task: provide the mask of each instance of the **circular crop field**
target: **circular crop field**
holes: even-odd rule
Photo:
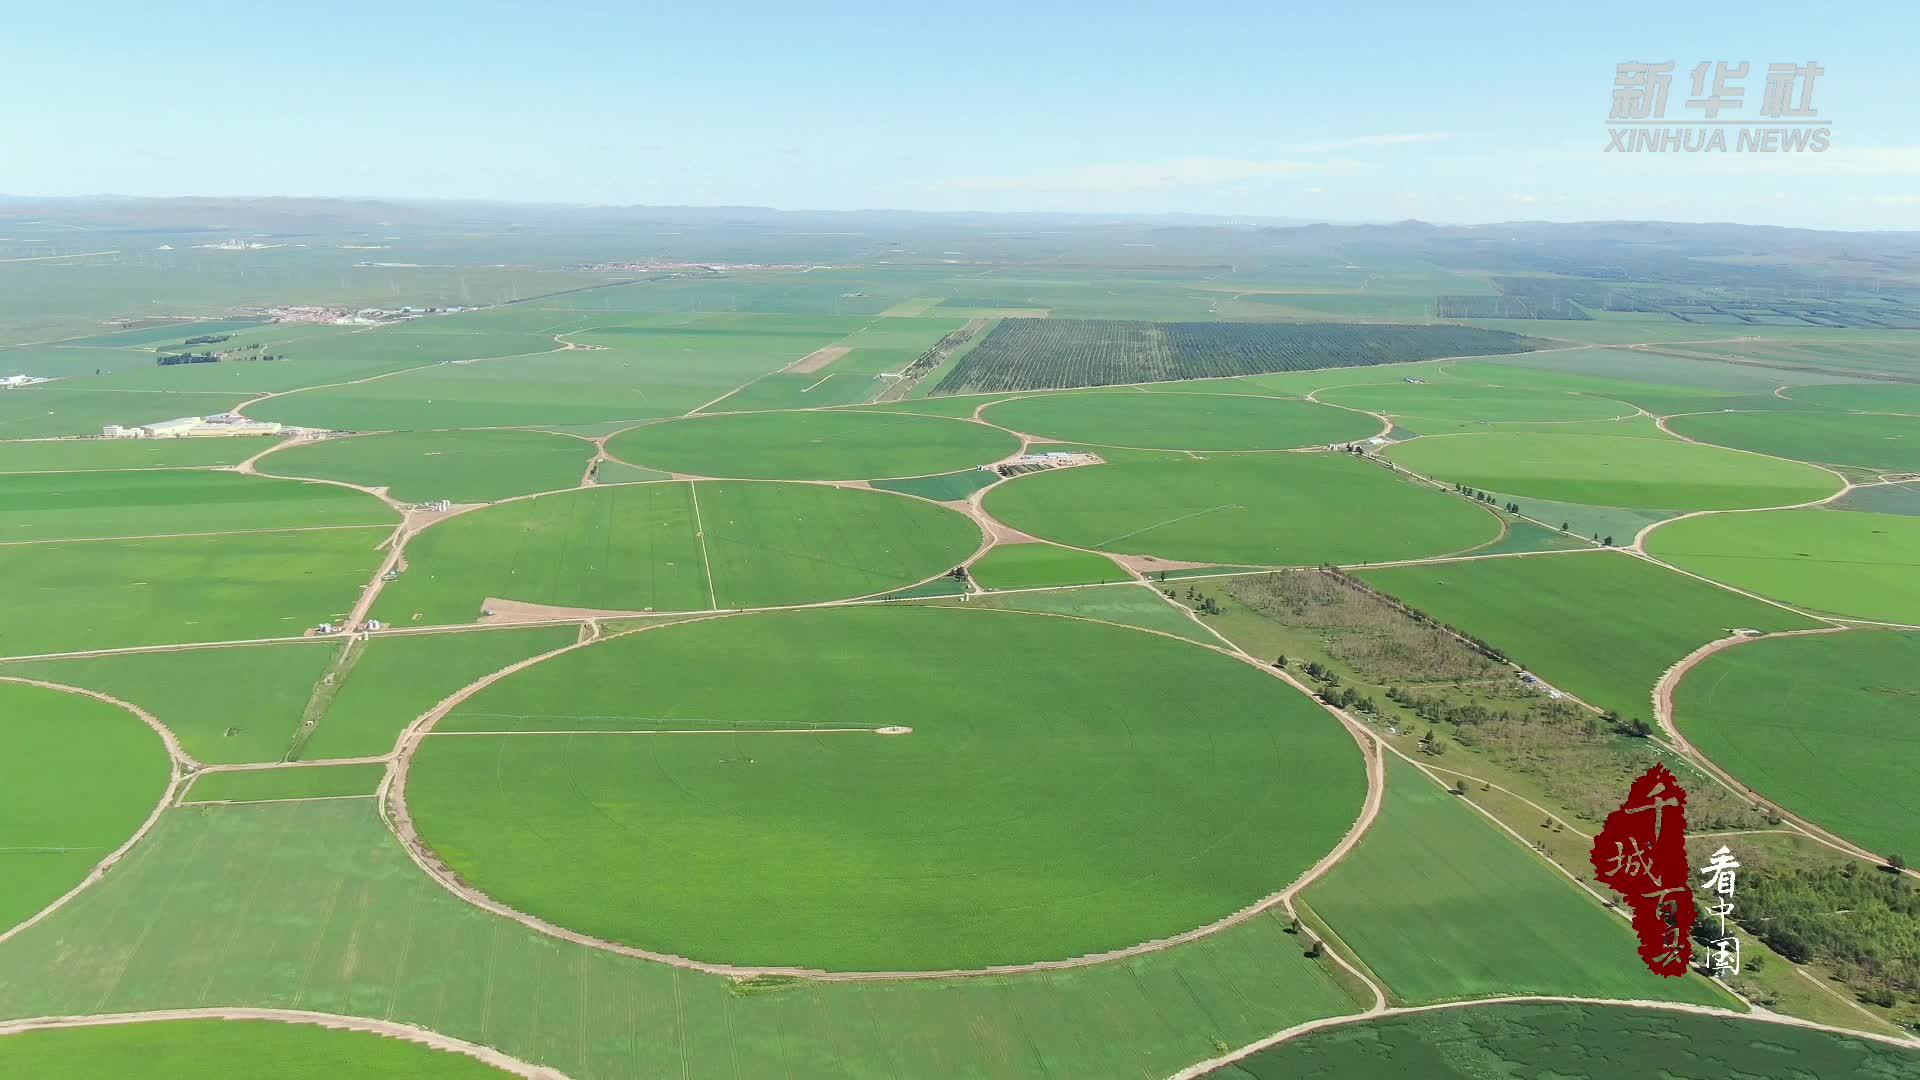
[[[1706,516],[1680,520],[1658,528],[1646,537],[1645,548],[1660,559],[1715,580],[1817,612],[1907,623],[1920,621],[1920,517],[1906,515],[1809,509]]]
[[[1019,450],[1018,440],[1002,431],[966,420],[879,412],[804,411],[730,414],[665,421],[625,431],[608,441],[608,454],[633,465],[690,475],[728,478],[846,480],[918,476],[957,471],[999,460]]]
[[[1771,411],[1710,413],[1673,417],[1667,425],[1680,434],[1705,442],[1819,463],[1901,471],[1920,471],[1920,417],[1864,413]]]
[[[1585,434],[1506,432],[1415,439],[1389,448],[1385,453],[1404,468],[1448,482],[1458,482],[1502,495],[1615,507],[1679,511],[1741,509],[1798,504],[1831,495],[1843,486],[1840,478],[1812,466],[1677,440]]]
[[[300,443],[262,459],[259,471],[279,476],[335,480],[371,487],[389,487],[389,496],[409,503],[444,499],[457,503],[486,502],[513,496],[575,487],[596,451],[592,443],[579,438],[547,432],[512,430],[396,432]]]
[[[422,533],[408,546],[406,571],[380,595],[376,615],[399,626],[473,621],[490,599],[550,607],[630,611],[757,607],[859,597],[891,591],[941,574],[968,559],[981,543],[979,528],[964,514],[920,500],[866,489],[743,481],[679,481],[586,489],[507,503],[459,515]]]
[[[1461,498],[1399,478],[1379,466],[1339,453],[1281,453],[1213,456],[1155,455],[1034,474],[990,490],[983,505],[994,517],[1023,532],[1076,547],[1184,561],[1260,565],[1309,565],[1382,561],[1445,554],[1487,543],[1499,535],[1500,523],[1492,514]]]
[[[1068,442],[1137,448],[1224,451],[1280,449],[1350,442],[1379,434],[1381,423],[1370,416],[1302,400],[1223,394],[1108,392],[1028,397],[989,406],[982,414],[983,419],[1033,436]]]
[[[1785,392],[1795,402],[1872,412],[1881,412],[1920,415],[1920,386],[1875,382],[1864,384],[1826,384],[1794,386]]]
[[[1753,640],[1711,655],[1686,675],[1675,690],[1674,722],[1690,742],[1746,785],[1804,817],[1876,852],[1893,853],[1920,851],[1920,787],[1912,779],[1920,769],[1920,716],[1911,704],[1920,694],[1920,635],[1885,631],[1855,631]]]
[[[1366,792],[1363,761],[1348,733],[1307,698],[1253,667],[1202,647],[1122,627],[1015,612],[944,607],[868,607],[759,614],[693,622],[608,640],[549,660],[475,694],[425,738],[408,772],[406,802],[423,838],[464,881],[514,908],[601,939],[710,962],[852,971],[964,969],[1075,957],[1134,945],[1208,924],[1286,886],[1334,846],[1353,822]],[[728,657],[733,667],[716,678],[712,658]]]
[[[1455,383],[1401,383],[1346,387],[1317,392],[1318,400],[1389,415],[1397,420],[1416,421],[1423,418],[1457,422],[1591,421],[1634,414],[1633,407],[1617,401],[1546,389]]]
[[[165,792],[172,771],[165,747],[154,730],[123,708],[82,695],[20,683],[0,682],[0,762],[18,763],[0,789],[0,931],[7,930],[45,907],[84,879],[92,868],[136,832]]]

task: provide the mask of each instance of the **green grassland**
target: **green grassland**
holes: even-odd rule
[[[198,775],[182,797],[182,803],[227,802],[250,802],[300,799],[372,796],[387,771],[385,765],[377,763],[351,763],[338,765],[294,766],[255,770],[209,772]]]
[[[0,755],[8,780],[0,786],[0,932],[12,928],[82,881],[91,868],[129,838],[152,811],[165,790],[172,770],[160,737],[125,709],[80,695],[17,683],[0,682]]]
[[[934,602],[943,606],[958,605],[1071,617],[1130,626],[1177,637],[1214,647],[1223,646],[1221,639],[1206,630],[1178,608],[1144,585],[1118,583],[1110,585],[973,595],[960,599],[943,599]]]
[[[1820,412],[1729,412],[1677,417],[1668,422],[1673,430],[1689,438],[1804,461],[1898,471],[1920,471],[1920,417],[1862,413]]]
[[[1108,583],[1128,580],[1130,576],[1116,564],[1102,556],[1043,543],[998,545],[968,568],[974,581],[986,589],[1009,589]]]
[[[1097,466],[1062,469],[1023,477],[990,490],[983,505],[998,519],[1029,534],[1079,547],[1187,561],[1261,565],[1308,565],[1380,561],[1443,554],[1485,543],[1499,534],[1495,517],[1463,500],[1395,477],[1380,467],[1344,454],[1279,453],[1193,457],[1185,455],[1134,455]]]
[[[965,325],[956,319],[892,318],[877,320],[835,343],[853,351],[812,372],[777,372],[761,378],[735,392],[709,410],[726,412],[814,408],[867,403],[875,400],[889,389],[893,381],[880,376],[884,373],[900,373],[948,333]]]
[[[194,1020],[31,1031],[0,1038],[0,1070],[14,1076],[66,1077],[75,1080],[116,1080],[133,1076],[146,1080],[202,1080],[211,1074],[281,1078],[285,1080],[495,1080],[509,1075],[461,1054],[438,1051],[416,1043],[375,1034],[269,1021]]]
[[[1279,449],[1342,443],[1377,435],[1381,425],[1373,417],[1303,401],[1238,395],[1109,392],[1048,395],[1012,400],[987,408],[982,419],[1035,436],[1089,444],[1150,448],[1219,451]]]
[[[1906,415],[1920,415],[1920,386],[1879,383],[1867,384],[1842,384],[1794,387],[1786,392],[1795,402],[1871,412],[1888,412]]]
[[[613,437],[608,443],[609,455],[636,465],[684,474],[730,478],[848,480],[940,474],[994,461],[1017,452],[1020,442],[1009,434],[981,424],[908,415],[843,411],[805,411],[731,414],[669,421],[639,427]]]
[[[1390,1075],[1435,1080],[1481,1080],[1486,1077],[1551,1077],[1565,1074],[1571,1064],[1593,1080],[1621,1080],[1656,1076],[1666,1080],[1724,1080],[1729,1077],[1874,1077],[1886,1080],[1920,1077],[1920,1053],[1804,1028],[1650,1009],[1588,1005],[1517,1003],[1393,1016],[1313,1032],[1259,1052],[1216,1074],[1224,1080],[1337,1080]]]
[[[49,440],[0,442],[0,473],[63,472],[157,468],[181,468],[232,465],[273,445],[272,439],[230,437],[226,438]]]
[[[1371,386],[1342,387],[1315,394],[1318,400],[1389,415],[1397,422],[1419,430],[1422,420],[1500,423],[1518,421],[1598,421],[1633,412],[1631,408],[1613,400],[1548,389],[1451,382],[1425,381],[1416,384],[1402,381]]]
[[[601,484],[643,483],[670,479],[670,475],[656,470],[646,469],[602,457],[595,465],[594,476],[594,483]]]
[[[343,526],[392,526],[399,516],[372,496],[333,485],[290,481],[204,470],[142,470],[138,471],[28,474],[10,477],[0,488],[0,542],[94,539]]]
[[[1530,432],[1474,434],[1412,440],[1392,446],[1384,453],[1398,464],[1423,475],[1517,496],[1607,506],[1670,510],[1738,509],[1796,504],[1828,496],[1842,487],[1840,479],[1811,466],[1670,439],[1624,438],[1591,434],[1557,434]]]
[[[339,652],[333,644],[317,642],[130,653],[0,664],[0,675],[18,675],[96,690],[140,706],[173,731],[187,754],[208,765],[281,761],[289,752],[314,688]]]
[[[356,652],[352,663],[339,677],[336,691],[298,754],[302,760],[377,756],[390,753],[403,729],[447,696],[486,675],[537,654],[574,642],[578,636],[577,627],[567,625],[516,630],[374,637]]]
[[[226,412],[243,400],[246,394],[160,393],[84,389],[61,382],[54,383],[0,392],[0,439],[33,439],[79,435],[98,436],[106,425],[135,426],[185,416],[201,416]]]
[[[437,731],[606,730],[598,735],[430,735],[410,771],[407,802],[423,835],[462,878],[515,907],[598,936],[712,961],[868,970],[968,967],[1079,955],[1133,944],[1210,922],[1283,886],[1325,852],[1351,821],[1365,785],[1349,735],[1308,700],[1251,667],[1207,651],[1123,629],[981,609],[892,606],[737,617],[662,628],[568,653],[501,682],[458,706]],[[893,725],[911,725],[912,734],[774,734],[763,729]],[[703,659],[720,654],[754,658],[726,680],[714,680]],[[620,734],[690,728],[714,735]]]
[[[1512,994],[1550,994],[1678,1001],[1733,1006],[1735,1001],[1695,975],[1676,981],[1649,973],[1636,953],[1637,942],[1629,926],[1541,859],[1398,757],[1388,757],[1385,805],[1356,850],[1305,891],[1304,900],[1387,986],[1400,1003],[1415,1003]]]
[[[583,1080],[639,1080],[667,1068],[693,1075],[887,1078],[926,1072],[968,1077],[1158,1076],[1297,1023],[1359,1008],[1328,974],[1328,961],[1306,959],[1283,918],[1261,917],[1193,943],[1133,959],[1071,971],[969,980],[745,985],[549,939],[463,902],[417,871],[364,799],[172,810],[116,870],[45,923],[0,946],[0,1017],[68,1015],[240,1002],[388,1018],[485,1044]]]
[[[1443,622],[1485,640],[1546,681],[1601,708],[1652,721],[1651,694],[1663,671],[1693,650],[1738,628],[1778,630],[1811,628],[1819,623],[1617,552],[1596,551],[1369,570],[1358,574],[1363,580]]]
[[[1920,788],[1911,781],[1920,765],[1920,723],[1910,702],[1920,694],[1920,635],[1864,631],[1752,641],[1717,653],[1687,675],[1676,690],[1674,721],[1690,742],[1748,786],[1798,814],[1876,852],[1899,853],[1920,851]]]
[[[263,458],[259,470],[270,475],[338,480],[370,487],[386,487],[391,497],[408,503],[446,499],[456,503],[487,502],[519,495],[575,487],[596,450],[588,440],[537,431],[489,430],[485,431],[401,432],[302,443]]]
[[[0,546],[0,655],[9,656],[174,643],[225,641],[300,634],[309,626],[345,615],[380,563],[379,547],[392,530],[378,527],[157,539]]]
[[[959,513],[889,494],[813,485],[742,482],[681,482],[596,488],[521,501],[464,514],[421,534],[408,548],[408,571],[383,593],[375,609],[394,624],[471,622],[489,597],[560,606],[623,610],[690,610],[799,603],[880,593],[938,574],[962,562],[979,544],[978,528]]]
[[[1612,536],[1617,544],[1626,544],[1645,527],[1676,516],[1674,512],[1571,503],[1519,496],[1499,491],[1484,491],[1501,508],[1511,502],[1520,507],[1521,513],[1555,527],[1566,525],[1568,533],[1597,541]],[[1497,548],[1489,548],[1475,553],[1493,553]]]
[[[1813,611],[1906,623],[1920,622],[1920,576],[1913,571],[1920,562],[1920,519],[1906,515],[1862,512],[1835,512],[1813,509],[1695,517],[1663,526],[1647,536],[1646,549],[1656,557],[1715,580]]]

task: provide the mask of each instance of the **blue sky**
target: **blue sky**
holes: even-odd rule
[[[891,208],[1250,214],[1332,220],[1677,219],[1863,228],[1920,228],[1920,4],[1589,5],[1554,16],[1554,5],[1318,4],[1033,4],[891,5],[524,3],[278,5],[101,1],[16,8],[0,48],[0,192],[23,194],[345,195],[660,204],[752,204],[794,209]],[[1770,61],[1821,62],[1814,104],[1834,128],[1828,153],[1611,156],[1602,152],[1615,63],[1626,60],[1676,61],[1670,117],[1683,117],[1689,69],[1700,60],[1751,61],[1744,118],[1755,120],[1761,72]]]

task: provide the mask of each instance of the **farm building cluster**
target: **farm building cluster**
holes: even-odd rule
[[[1081,451],[1049,451],[1025,454],[994,466],[981,466],[996,471],[1003,477],[1011,477],[1023,474],[1073,466],[1099,464],[1104,461],[1097,454]]]
[[[132,426],[112,424],[103,427],[102,436],[108,438],[160,438],[303,434],[307,429],[288,426],[277,422],[257,420],[235,413],[224,413],[204,417],[189,416]]]

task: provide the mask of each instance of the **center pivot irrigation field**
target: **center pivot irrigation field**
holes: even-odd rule
[[[1675,235],[1594,255],[1592,235],[1501,265],[1530,224],[1475,234],[1464,262],[1444,227],[1276,228],[764,224],[761,212],[627,214],[569,243],[540,222],[488,234],[484,206],[361,228],[260,226],[303,243],[202,252],[205,235],[23,218],[0,205],[0,294],[49,303],[0,348],[0,369],[57,380],[0,392],[0,1075],[540,1077],[1107,1077],[1464,1075],[1920,1076],[1920,903],[1913,898],[1916,643],[1915,364],[1899,274],[1849,298],[1851,258],[1826,269],[1808,319],[1687,281],[1725,265],[1760,297],[1782,266],[1687,259],[1637,283],[1543,269],[1670,261]],[[1725,840],[1742,861],[1744,972],[1663,980],[1646,971],[1621,913],[1586,890],[1590,836],[1628,778],[1658,759],[1688,784],[1695,847]],[[232,411],[315,430],[257,438],[97,438],[100,428]],[[427,308],[324,324],[213,315],[327,303]],[[38,243],[136,250],[39,265]],[[61,298],[53,272],[104,299]]]
[[[492,598],[528,605],[632,611],[694,610],[807,603],[881,593],[939,575],[968,558],[979,542],[979,530],[962,514],[915,499],[878,492],[811,485],[744,482],[672,482],[621,486],[543,496],[467,513],[426,532],[408,548],[408,570],[381,595],[376,612],[394,624],[472,622]]]
[[[1070,958],[1174,935],[1221,918],[1284,887],[1329,850],[1357,816],[1365,786],[1359,752],[1338,722],[1297,693],[1252,667],[1182,641],[1109,626],[1006,611],[896,608],[737,616],[656,630],[597,644],[537,666],[463,702],[423,740],[405,794],[423,837],[461,878],[518,910],[600,938],[711,962],[850,970],[968,968]],[[732,677],[714,680],[701,658],[738,657]]]

